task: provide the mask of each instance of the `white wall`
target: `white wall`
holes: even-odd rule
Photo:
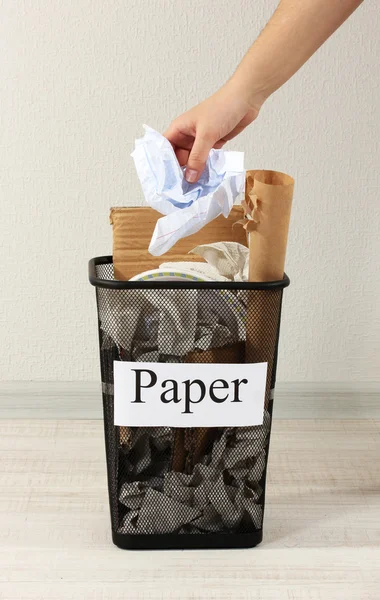
[[[173,117],[214,91],[229,76],[276,6],[276,0],[65,0],[3,0],[0,4],[0,117],[1,237],[0,380],[94,380],[98,378],[97,335],[94,291],[87,282],[87,260],[92,256],[111,253],[111,236],[108,215],[110,205],[141,204],[142,197],[129,153],[144,121],[162,131]],[[258,121],[231,146],[246,151],[246,166],[278,169],[292,174],[297,181],[287,265],[292,284],[285,296],[279,375],[281,381],[380,381],[380,274],[379,270],[380,178],[380,92],[380,18],[377,0],[367,0],[358,12],[264,108]]]

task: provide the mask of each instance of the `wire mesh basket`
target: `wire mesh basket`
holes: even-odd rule
[[[171,282],[141,281],[116,281],[111,256],[92,259],[89,264],[89,279],[96,289],[108,483],[113,542],[121,548],[187,548],[250,547],[261,543],[265,500],[265,485],[271,427],[281,309],[283,289],[290,283],[286,274],[282,281],[261,283],[180,281]],[[227,365],[245,364],[251,370],[253,363],[267,363],[263,394],[264,406],[262,425],[179,427],[168,426],[158,417],[154,426],[115,425],[115,363],[134,363],[141,366],[145,363],[170,364],[169,371],[179,365],[190,373],[206,364],[218,364],[218,384],[210,392],[216,414],[228,394]],[[178,393],[174,399],[182,413],[193,413],[200,399]],[[173,400],[160,388],[163,405]],[[202,391],[202,382],[199,374],[198,387]],[[151,380],[144,387],[154,386]]]

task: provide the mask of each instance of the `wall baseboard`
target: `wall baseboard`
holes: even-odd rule
[[[276,387],[275,396],[275,418],[280,419],[380,419],[380,382],[366,383],[312,383],[308,382],[292,383],[283,383],[279,382]],[[102,419],[101,385],[95,382],[44,382],[0,382],[0,419]]]

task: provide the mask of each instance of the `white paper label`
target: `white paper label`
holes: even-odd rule
[[[125,426],[216,427],[261,425],[263,421],[264,404],[267,372],[267,363],[241,364],[155,363],[114,361],[114,425]]]

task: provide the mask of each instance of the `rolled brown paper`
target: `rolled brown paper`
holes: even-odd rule
[[[153,256],[149,253],[148,249],[156,223],[162,215],[153,209],[145,207],[129,207],[111,208],[110,221],[113,227],[113,262],[115,279],[122,280],[127,280],[141,272],[157,268],[164,262],[194,261],[204,262],[202,258],[188,253],[198,245],[223,241],[235,241],[247,246],[246,233],[242,227],[233,226],[244,217],[244,209],[240,206],[234,206],[227,219],[222,215],[210,222],[198,232],[180,240],[166,253],[161,256]]]
[[[181,428],[177,428],[174,432],[174,441],[172,451],[171,466],[171,470],[177,472],[183,472],[185,468],[186,456],[187,452],[185,446],[185,429]]]
[[[283,279],[290,218],[294,186],[293,178],[285,174],[274,171],[257,170],[246,172],[246,205],[253,202],[256,206],[255,217],[256,223],[251,225],[249,236],[250,257],[249,262],[249,281],[256,282],[275,281]],[[269,403],[271,383],[278,331],[282,296],[281,290],[250,290],[247,313],[246,348],[246,363],[268,362],[266,394],[266,407]]]
[[[294,186],[294,179],[288,175],[275,171],[258,170],[246,172],[246,201],[250,200],[253,195],[257,197],[257,222],[254,229],[249,235],[250,262],[249,267],[249,281],[258,282],[279,280],[283,278],[290,218]]]
[[[216,429],[203,428],[183,429],[176,430],[172,466],[172,471],[184,471],[188,473],[192,472],[193,468],[202,458],[207,447],[212,441],[217,432]],[[184,362],[189,363],[214,363],[218,364],[235,363],[240,363],[244,362],[245,352],[245,346],[244,342],[238,342],[233,344],[201,351],[193,351],[187,355]]]

